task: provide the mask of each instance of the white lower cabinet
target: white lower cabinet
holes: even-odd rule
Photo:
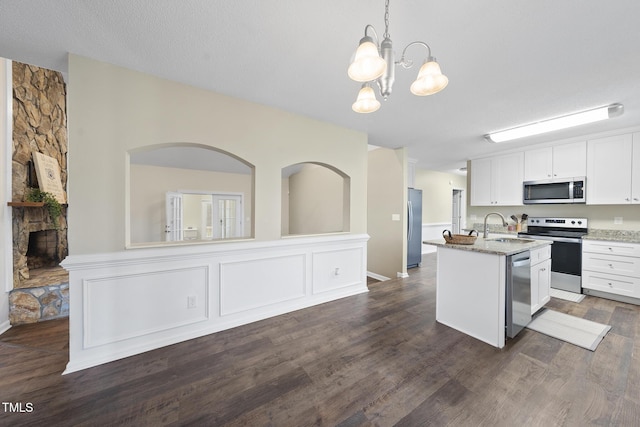
[[[596,241],[584,240],[582,248],[582,288],[632,298],[640,298],[640,244],[605,241]]]
[[[550,301],[551,253],[551,246],[549,245],[542,248],[530,251],[531,267],[531,314],[535,313],[543,307],[546,303]]]

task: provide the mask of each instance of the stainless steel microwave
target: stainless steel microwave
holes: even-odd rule
[[[523,184],[523,204],[552,204],[575,203],[586,203],[585,185],[586,181],[585,177],[572,177],[574,178],[544,180],[536,181],[525,181]]]

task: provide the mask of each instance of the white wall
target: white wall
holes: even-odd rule
[[[466,175],[460,175],[449,173],[416,169],[414,188],[423,189],[423,214],[422,221],[427,224],[432,223],[450,223],[452,219],[452,193],[454,189],[466,190]],[[462,203],[467,203],[464,199]]]
[[[378,148],[369,152],[368,225],[368,232],[371,237],[369,242],[367,267],[372,276],[378,278],[392,278],[406,274],[407,231],[407,154],[404,148],[394,150],[383,148]]]
[[[288,233],[293,235],[300,234],[316,234],[347,231],[349,224],[343,224],[345,207],[348,211],[349,206],[343,206],[344,198],[343,193],[348,190],[348,181],[345,189],[345,179],[333,170],[323,166],[312,164],[305,164],[300,171],[290,176],[288,182],[288,191],[289,199],[288,204],[289,216]]]
[[[0,58],[0,149],[3,153],[0,157],[0,279],[3,283],[0,287],[0,334],[10,327],[9,318],[9,291],[13,288],[12,233],[12,209],[6,205],[12,196],[11,187],[12,129],[12,75],[11,71],[12,63],[8,59]]]
[[[270,108],[84,58],[70,54],[68,94],[69,130],[69,256],[63,263],[70,278],[70,335],[68,372],[305,307],[366,291],[367,227],[367,138],[365,134]],[[143,148],[164,143],[188,143],[214,147],[236,156],[255,166],[253,187],[254,239],[241,242],[191,242],[125,250],[128,241],[130,200],[129,154]],[[315,162],[333,166],[348,176],[351,184],[349,232],[326,236],[281,238],[282,168],[304,162]]]
[[[305,162],[317,162],[333,166],[350,177],[351,217],[350,232],[366,233],[366,198],[367,138],[366,134],[282,111],[114,66],[70,54],[69,59],[68,109],[69,117],[69,253],[73,255],[121,250],[125,246],[129,188],[127,153],[150,145],[181,142],[206,145],[218,148],[241,158],[255,166],[255,211],[254,238],[261,241],[281,239],[281,169],[290,165]]]

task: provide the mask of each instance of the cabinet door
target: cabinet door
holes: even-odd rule
[[[553,147],[553,178],[562,178],[586,176],[587,158],[587,145],[586,141],[581,141],[576,143],[558,145]]]
[[[492,205],[491,189],[492,185],[491,180],[492,175],[491,168],[491,159],[480,159],[471,161],[471,187],[470,204],[474,206],[488,206]]]
[[[520,153],[494,158],[492,163],[493,173],[492,183],[494,190],[494,198],[495,204],[505,206],[517,206],[523,204],[523,177],[524,155],[521,151]]]
[[[631,202],[632,140],[632,134],[615,136],[587,141],[587,178],[586,182],[587,192],[587,204],[627,204]]]
[[[525,151],[524,156],[524,181],[531,181],[548,179],[552,178],[552,147],[546,147],[538,149]]]
[[[551,266],[551,259],[547,259],[531,267],[531,313],[533,314],[543,307],[547,303],[550,301],[550,288]]]
[[[636,204],[640,204],[640,132],[638,133],[634,133],[632,137],[633,138],[632,155],[632,193],[631,198],[632,203]]]

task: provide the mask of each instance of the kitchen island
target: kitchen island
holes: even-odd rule
[[[531,299],[536,304],[535,310],[540,308],[540,273],[549,274],[550,270],[550,242],[536,240],[503,238],[493,239],[478,238],[473,245],[450,244],[443,240],[425,241],[425,244],[437,246],[437,265],[436,320],[439,322],[498,348],[504,348],[508,324],[527,323],[530,319],[532,308]],[[518,290],[511,285],[515,278],[521,284],[532,278],[524,291],[527,295],[517,295],[523,293],[522,284]],[[538,272],[533,267],[544,264],[545,271]],[[526,278],[518,277],[524,267]],[[548,295],[542,297],[543,304],[549,299]],[[548,280],[543,286],[548,290]],[[513,264],[525,266],[513,268]]]

